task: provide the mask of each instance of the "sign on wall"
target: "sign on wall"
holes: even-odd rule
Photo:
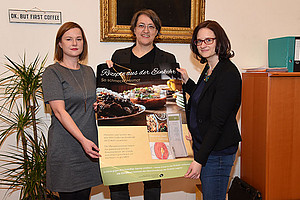
[[[10,9],[8,10],[9,16],[9,22],[12,23],[28,23],[47,24],[62,24],[62,16],[61,12],[55,11],[42,11],[28,10]]]

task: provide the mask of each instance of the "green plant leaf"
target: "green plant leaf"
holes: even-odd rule
[[[0,147],[6,140],[9,135],[16,135],[17,145],[10,145],[9,151],[0,153],[0,159],[5,162],[0,166],[1,169],[0,174],[1,175],[0,184],[7,186],[9,191],[20,190],[20,199],[46,199],[47,196],[54,200],[55,195],[46,189],[46,168],[47,146],[45,137],[40,126],[43,125],[42,121],[36,117],[40,109],[39,100],[42,100],[42,76],[47,59],[47,55],[41,60],[38,54],[33,61],[26,65],[26,54],[24,53],[23,58],[20,58],[20,64],[5,56],[8,63],[4,65],[6,71],[1,74],[0,83],[0,101],[4,103],[0,105]]]

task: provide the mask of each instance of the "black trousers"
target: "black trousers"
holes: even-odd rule
[[[72,192],[59,192],[59,194],[60,200],[89,200],[91,189],[92,188],[88,188],[83,190]]]
[[[161,186],[161,180],[153,180],[149,181],[144,181],[144,200],[160,200]],[[128,184],[121,184],[119,185],[115,185],[109,186],[111,198],[111,200],[130,200],[130,197],[128,188]]]

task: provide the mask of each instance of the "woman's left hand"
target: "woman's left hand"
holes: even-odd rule
[[[102,156],[99,153],[100,149],[91,141],[87,139],[86,139],[82,141],[81,144],[86,154],[90,156],[92,158],[98,158]]]
[[[97,101],[93,103],[94,112],[95,111],[97,111],[97,107],[98,105]]]
[[[199,179],[200,177],[200,176],[202,165],[194,160],[191,164],[187,172],[184,176],[186,178],[195,179]]]

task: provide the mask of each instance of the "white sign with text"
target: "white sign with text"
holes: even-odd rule
[[[10,9],[8,10],[9,16],[9,22],[12,23],[29,23],[48,24],[62,24],[62,16],[61,12],[55,11],[42,11],[28,10],[24,10]]]

